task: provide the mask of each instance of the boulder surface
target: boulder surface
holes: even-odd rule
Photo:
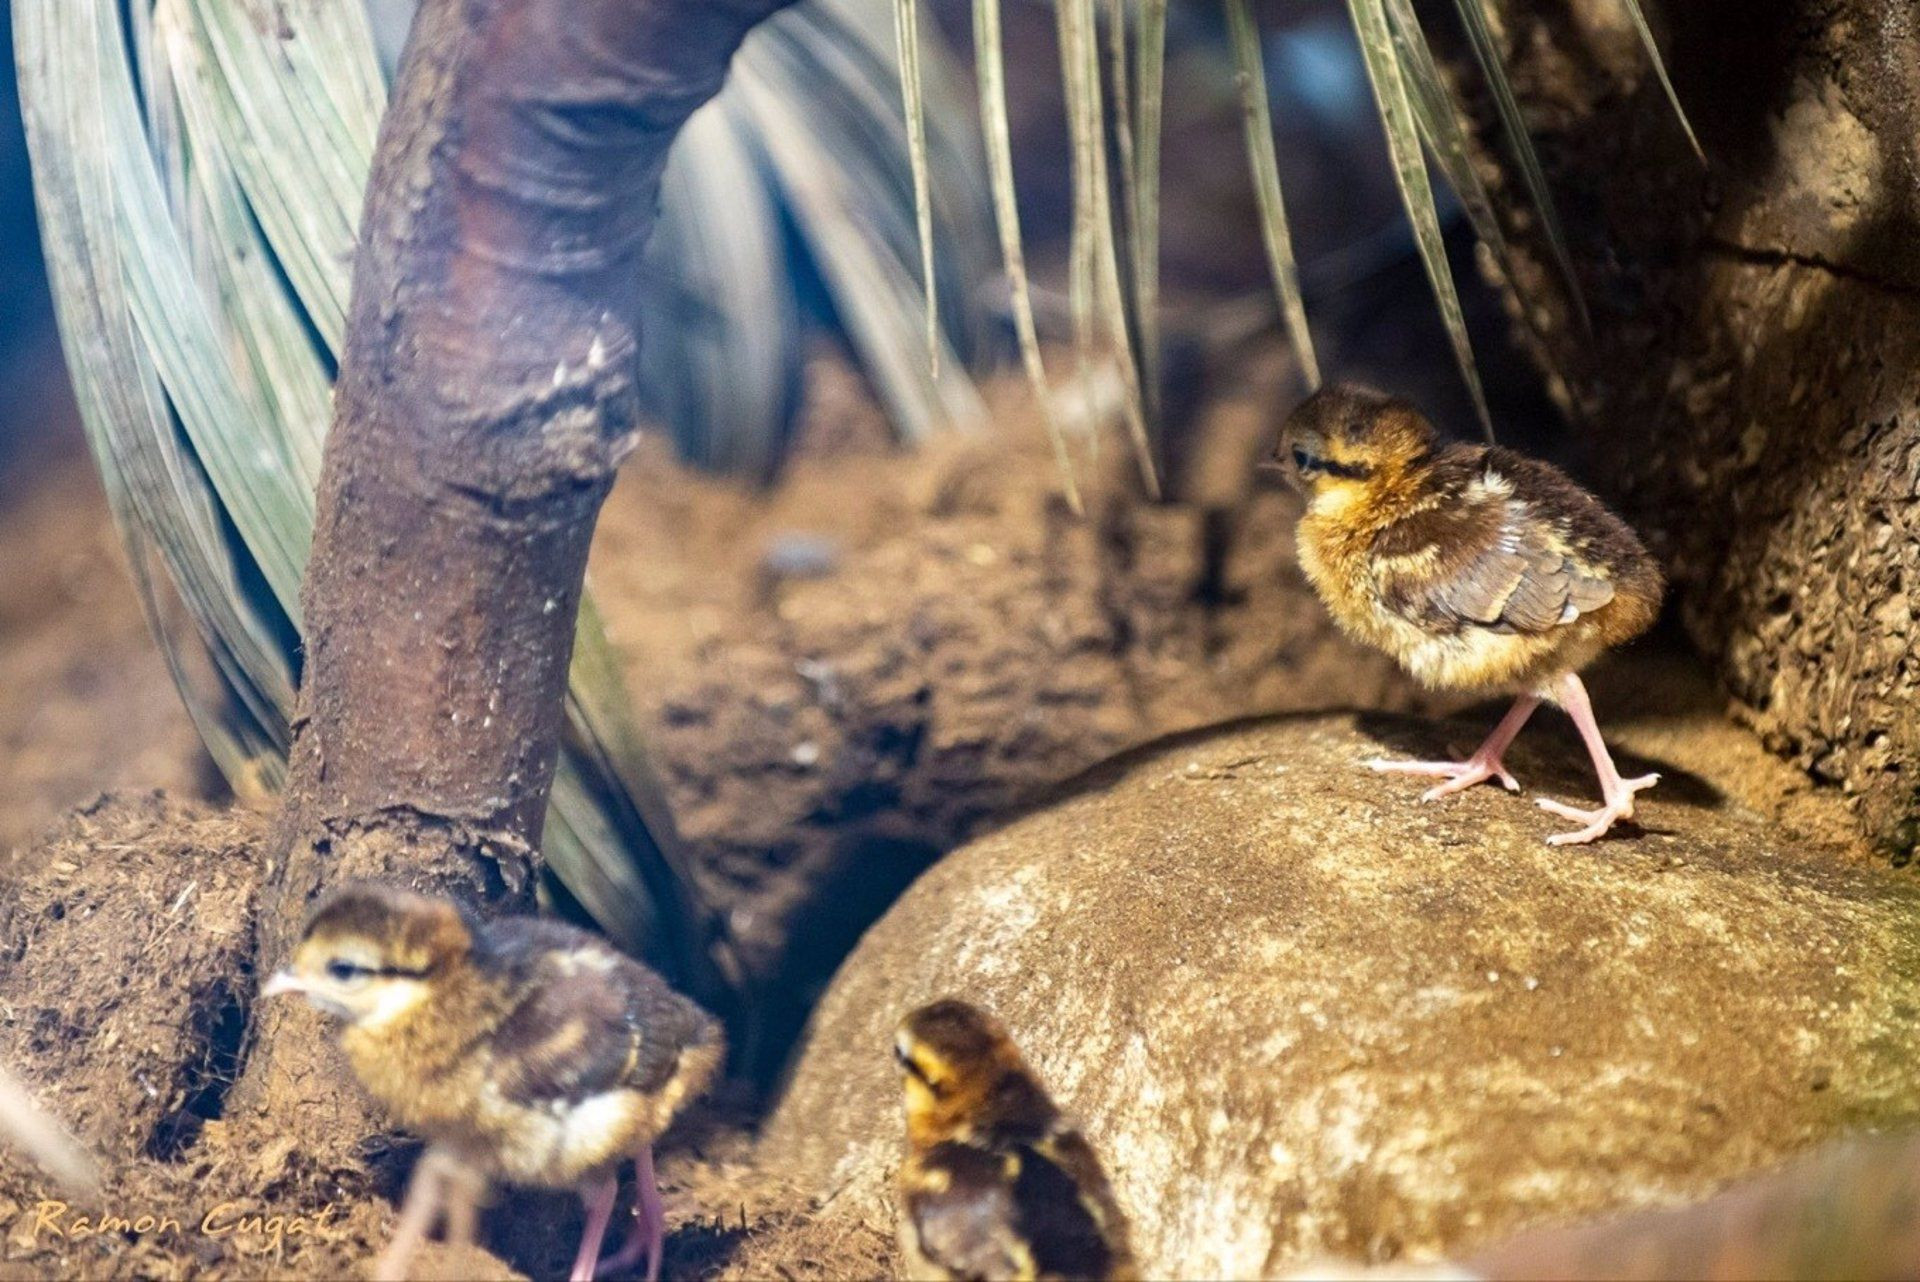
[[[1334,715],[1261,720],[1164,740],[1094,770],[1058,800],[942,859],[863,939],[818,1009],[764,1141],[765,1154],[839,1213],[888,1229],[903,1127],[890,1048],[894,1022],[915,1003],[952,993],[994,1009],[1105,1158],[1149,1277],[1251,1277],[1330,1254],[1381,1261],[1467,1251],[1527,1226],[1697,1197],[1838,1132],[1920,1117],[1920,1061],[1911,1048],[1920,996],[1920,889],[1910,876],[1797,842],[1699,779],[1675,770],[1641,804],[1641,826],[1589,847],[1549,848],[1543,839],[1565,823],[1494,787],[1421,806],[1418,782],[1370,774],[1361,759],[1469,749],[1484,726]],[[1594,783],[1567,737],[1533,732],[1509,758],[1524,782],[1571,801],[1590,796]]]

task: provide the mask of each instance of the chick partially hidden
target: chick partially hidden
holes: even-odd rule
[[[345,1021],[340,1042],[358,1079],[399,1125],[429,1140],[406,1196],[393,1241],[375,1268],[379,1278],[405,1278],[413,1255],[444,1209],[449,1241],[471,1241],[476,1206],[489,1181],[579,1191],[588,1215],[571,1279],[590,1282],[598,1265],[612,1272],[645,1261],[647,1278],[657,1277],[665,1223],[652,1164],[652,1145],[684,1103],[704,1088],[723,1058],[722,1036],[713,1020],[654,973],[596,937],[554,921],[520,916],[481,924],[451,903],[384,886],[355,883],[325,898],[312,914],[290,965],[267,981],[262,994],[299,993],[320,1010]],[[615,1203],[618,1167],[628,1157],[636,1163],[640,1225],[620,1252],[600,1265],[599,1251]]]
[[[1664,585],[1659,569],[1629,527],[1591,495],[1548,464],[1496,447],[1442,443],[1431,425],[1407,403],[1354,385],[1331,385],[1304,402],[1288,420],[1276,457],[1309,500],[1297,534],[1300,559],[1307,576],[1343,631],[1390,654],[1417,679],[1434,689],[1517,691],[1516,703],[1466,762],[1368,762],[1376,770],[1443,777],[1422,799],[1431,801],[1494,778],[1512,792],[1520,787],[1503,763],[1504,752],[1542,700],[1555,701],[1574,719],[1598,773],[1604,805],[1587,811],[1542,798],[1540,806],[1583,826],[1549,838],[1552,845],[1591,842],[1634,813],[1634,796],[1659,777],[1622,778],[1605,746],[1579,671],[1600,654],[1645,632],[1657,615]]]
[[[1137,1277],[1125,1221],[1098,1160],[1085,1139],[1061,1114],[998,1022],[976,1007],[949,998],[917,1009],[901,1023],[894,1048],[903,1075],[908,1153],[900,1174],[902,1246],[909,1278],[953,1282],[997,1282],[1002,1279],[1121,1279]]]

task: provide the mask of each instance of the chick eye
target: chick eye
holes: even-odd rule
[[[362,978],[372,973],[371,969],[340,958],[329,960],[325,968],[328,977],[337,982],[346,983]]]
[[[895,1058],[903,1071],[930,1088],[934,1085],[930,1080],[926,1072],[917,1061],[912,1058],[903,1048],[895,1047]]]
[[[1295,446],[1292,450],[1292,457],[1298,469],[1303,472],[1312,471],[1317,460],[1301,447]]]

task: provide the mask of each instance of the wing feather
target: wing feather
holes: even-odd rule
[[[1522,494],[1484,455],[1435,504],[1384,529],[1374,542],[1374,561],[1382,601],[1388,609],[1423,628],[1454,633],[1477,627],[1505,633],[1545,633],[1611,603],[1616,591],[1608,575],[1582,558],[1552,515]]]
[[[953,1279],[1001,1279],[1033,1276],[1033,1259],[1015,1229],[1014,1186],[1000,1157],[971,1145],[949,1142],[934,1146],[916,1164],[905,1205],[916,1245],[927,1261]]]

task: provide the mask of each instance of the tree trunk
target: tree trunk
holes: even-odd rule
[[[263,968],[283,962],[311,899],[331,882],[379,876],[508,906],[528,901],[562,722],[562,703],[588,547],[600,505],[638,430],[635,321],[642,248],[652,227],[667,150],[689,115],[716,93],[744,34],[788,0],[427,0],[420,10],[379,141],[358,253],[351,313],[303,598],[307,645],[290,780],[274,840],[277,876],[260,925]],[[236,1104],[333,1110],[345,1106],[336,1065],[312,1058],[312,1014],[289,1007],[267,1011]]]
[[[1536,234],[1520,233],[1532,257],[1520,274],[1523,295],[1546,298],[1537,350],[1589,423],[1590,463],[1672,568],[1685,624],[1769,746],[1855,796],[1866,827],[1897,860],[1910,859],[1920,834],[1920,662],[1914,655],[1920,572],[1920,251],[1920,56],[1913,6],[1900,0],[1651,0],[1646,7],[1710,164],[1693,158],[1618,0],[1552,4],[1500,3],[1520,95],[1553,182],[1595,319],[1592,337],[1571,323]],[[1485,126],[1488,157],[1507,155]]]

